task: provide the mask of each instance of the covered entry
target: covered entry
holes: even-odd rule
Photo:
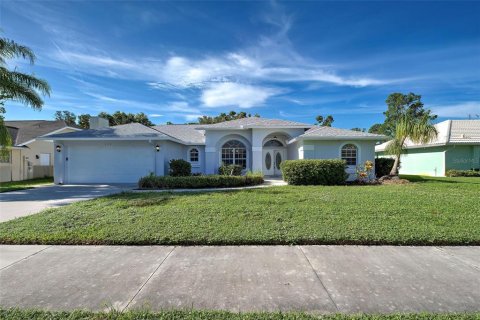
[[[263,158],[262,156],[263,164],[263,174],[267,176],[281,176],[280,163],[286,159],[286,148],[282,142],[277,139],[271,138],[266,141],[263,146]]]

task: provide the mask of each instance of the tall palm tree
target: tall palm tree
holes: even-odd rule
[[[4,124],[4,119],[3,115],[5,111],[4,105],[7,100],[16,101],[31,107],[36,110],[41,110],[43,103],[41,96],[49,95],[51,90],[47,82],[32,75],[19,72],[15,69],[10,71],[7,67],[7,59],[20,58],[28,60],[30,64],[34,64],[36,57],[32,50],[11,40],[0,37],[0,145],[3,151],[7,150],[5,148],[11,145],[11,139]]]
[[[438,132],[427,115],[420,118],[415,118],[407,116],[407,115],[400,119],[396,126],[395,137],[387,144],[386,152],[395,156],[394,164],[390,172],[390,175],[398,175],[398,170],[400,163],[400,158],[405,146],[407,139],[416,144],[423,144],[428,143],[437,137]]]

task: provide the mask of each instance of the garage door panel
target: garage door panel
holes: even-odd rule
[[[154,171],[154,150],[150,145],[142,143],[105,143],[100,142],[96,143],[71,145],[68,152],[67,171],[67,183],[136,183],[140,177],[144,176]]]

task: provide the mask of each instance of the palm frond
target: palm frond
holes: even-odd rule
[[[45,80],[37,78],[35,76],[13,71],[2,72],[4,68],[0,67],[0,87],[4,77],[10,81],[15,82],[27,87],[40,91],[41,94],[45,95],[49,95],[51,90],[50,86]]]
[[[20,102],[24,104],[28,105],[37,110],[41,110],[43,103],[43,101],[39,95],[35,90],[24,85],[13,81],[7,77],[8,78],[0,78],[0,95],[3,99],[7,99]]]
[[[21,45],[11,40],[4,38],[0,38],[0,58],[1,56],[3,61],[5,57],[8,59],[14,58],[21,57],[29,60],[32,65],[35,61],[36,57],[33,51],[29,47]]]

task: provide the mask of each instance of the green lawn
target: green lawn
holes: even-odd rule
[[[146,311],[131,311],[123,313],[113,311],[106,313],[94,313],[86,311],[58,312],[12,309],[0,309],[0,318],[8,320],[59,320],[63,319],[74,320],[84,320],[88,319],[103,320],[151,320],[155,319],[162,320],[204,320],[208,319],[217,320],[320,320],[423,320],[476,320],[480,319],[480,313],[464,314],[433,314],[429,313],[417,314],[365,315],[314,315],[303,313],[281,313],[275,312],[239,313],[235,313],[220,311],[196,311],[188,310],[182,311],[176,310],[172,310],[155,313]]]
[[[21,181],[3,182],[0,183],[0,193],[5,192],[20,190],[28,189],[41,185],[49,184],[53,183],[53,178],[40,178],[38,179],[25,180]]]
[[[46,210],[38,214],[0,223],[0,243],[8,244],[180,244],[184,245],[255,244],[344,244],[451,245],[480,244],[480,211],[479,206],[480,178],[430,178],[408,177],[417,182],[406,185],[360,186],[293,186],[205,193],[125,193],[77,203],[63,207]]]

